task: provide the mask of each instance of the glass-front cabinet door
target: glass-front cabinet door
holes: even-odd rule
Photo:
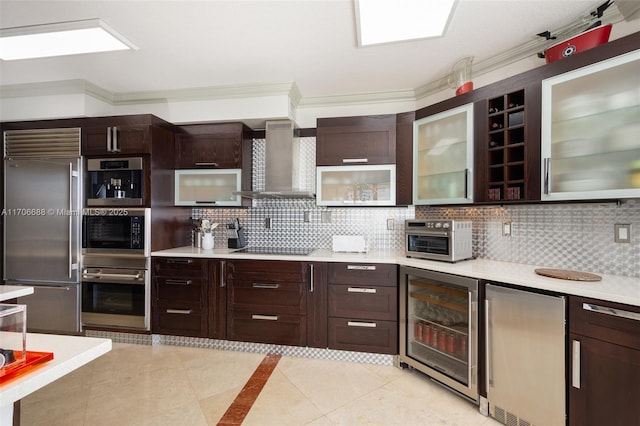
[[[332,206],[394,206],[396,201],[396,166],[392,164],[384,165],[332,166],[317,166],[316,171],[316,201],[317,205]]]
[[[413,202],[417,205],[440,204],[454,204],[471,203],[473,199],[473,181],[472,177],[473,161],[473,104],[466,105],[414,121],[413,143],[414,178],[413,193]]]
[[[629,198],[640,197],[640,50],[547,79],[542,82],[542,177],[541,182],[542,200]]]
[[[241,169],[208,169],[204,170],[175,170],[175,205],[188,206],[241,206],[241,198],[237,193],[241,188]]]

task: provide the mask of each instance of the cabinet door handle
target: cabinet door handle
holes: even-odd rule
[[[377,326],[378,325],[374,322],[368,322],[352,321],[348,321],[347,324],[350,327],[357,327],[376,328]]]
[[[184,285],[184,286],[193,284],[192,283],[192,280],[180,280],[172,279],[169,279],[165,280],[166,285],[167,284],[174,285]]]
[[[216,201],[210,200],[212,201],[207,201],[195,200],[195,203],[198,204],[216,204]]]
[[[196,161],[195,166],[209,166],[218,167],[219,165],[219,163],[215,162],[197,162]]]
[[[490,304],[488,298],[485,301],[485,348],[486,378],[486,390],[488,391],[490,387],[493,383],[493,380],[491,376],[492,372],[492,368],[491,351],[490,347],[491,343],[490,338]]]
[[[581,384],[580,379],[581,365],[580,367],[581,355],[580,351],[581,349],[581,343],[577,340],[573,340],[572,343],[572,386],[575,388],[580,389]]]
[[[377,289],[373,288],[364,288],[348,287],[347,291],[350,293],[366,293],[373,294],[377,293]]]
[[[173,314],[179,314],[188,315],[192,313],[192,310],[190,309],[166,309],[166,313]]]
[[[256,314],[252,314],[252,319],[255,320],[263,320],[276,321],[278,320],[278,316],[276,315],[266,315]]]
[[[600,313],[618,317],[630,319],[637,321],[640,321],[640,313],[637,313],[618,309],[607,307],[597,305],[588,303],[582,303],[583,310],[585,310]]]
[[[469,184],[471,177],[471,170],[467,168],[465,169],[464,180],[464,199],[469,198]]]
[[[220,287],[226,287],[225,275],[226,263],[223,259],[221,262],[220,260]]]
[[[116,126],[115,126],[111,128],[113,133],[112,144],[113,152],[120,152],[120,150],[118,140],[118,130]]]
[[[112,136],[111,127],[107,127],[106,142],[106,146],[107,152],[113,152],[112,143]]]
[[[311,293],[314,292],[314,266],[313,264],[309,264],[310,274],[310,286],[309,290]]]
[[[549,194],[550,190],[550,174],[551,162],[551,158],[548,157],[544,159],[544,194]]]
[[[347,269],[350,270],[361,270],[374,271],[376,270],[376,266],[374,265],[347,265]]]
[[[343,159],[342,162],[345,163],[368,163],[368,158],[350,158],[346,159]]]
[[[275,289],[279,288],[279,284],[269,283],[252,283],[252,288],[267,289]]]

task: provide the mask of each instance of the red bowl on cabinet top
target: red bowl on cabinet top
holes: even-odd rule
[[[551,63],[563,58],[592,48],[608,42],[612,28],[612,24],[596,27],[582,33],[572,38],[555,44],[545,50],[544,55],[547,63]]]

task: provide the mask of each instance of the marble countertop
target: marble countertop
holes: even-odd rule
[[[366,253],[338,253],[325,249],[318,249],[307,255],[274,255],[239,253],[236,249],[216,248],[208,250],[189,246],[152,252],[152,256],[236,259],[291,260],[297,261],[379,263],[393,263],[399,265],[464,276],[491,281],[518,285],[529,288],[549,291],[563,294],[587,297],[636,306],[640,306],[640,278],[601,274],[602,280],[593,282],[563,280],[541,276],[535,273],[535,269],[549,267],[544,265],[530,265],[481,259],[474,259],[453,263],[407,258],[402,250],[381,251],[373,250]]]
[[[0,302],[24,296],[35,293],[33,287],[23,286],[0,285]]]

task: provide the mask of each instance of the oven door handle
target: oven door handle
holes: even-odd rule
[[[142,280],[143,278],[142,273],[138,272],[137,274],[121,274],[99,273],[95,273],[91,274],[84,270],[83,274],[83,278],[95,279],[110,278],[115,278],[127,280]]]
[[[406,233],[413,236],[424,237],[439,236],[446,237],[447,237],[451,234],[448,232],[421,232],[417,233],[408,232]]]

